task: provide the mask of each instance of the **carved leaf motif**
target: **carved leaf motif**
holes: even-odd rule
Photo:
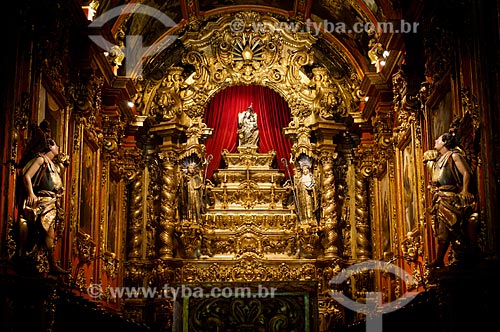
[[[237,299],[232,301],[231,309],[233,314],[234,318],[238,324],[243,324],[245,325],[250,324],[252,325],[259,322],[263,310],[262,303],[255,299],[249,300],[244,301],[240,299]]]

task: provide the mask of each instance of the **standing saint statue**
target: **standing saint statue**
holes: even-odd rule
[[[424,162],[429,167],[431,178],[432,208],[433,224],[438,244],[436,259],[431,263],[431,267],[443,267],[445,255],[451,243],[457,261],[471,257],[475,250],[476,246],[477,213],[474,212],[474,195],[470,192],[471,170],[463,151],[458,147],[454,134],[446,133],[436,139],[434,149],[424,152]]]
[[[299,161],[300,170],[301,174],[299,179],[297,182],[297,194],[298,198],[300,223],[304,224],[317,223],[316,213],[318,210],[319,204],[317,183],[315,178],[311,171],[312,165],[311,161],[307,158],[304,158]]]
[[[189,162],[183,172],[181,179],[181,209],[182,219],[197,224],[201,224],[202,219],[202,215],[205,211],[205,207],[203,197],[203,192],[205,187],[203,179],[197,170],[197,166],[195,162]]]
[[[257,115],[253,109],[252,103],[250,104],[246,110],[238,114],[238,129],[237,133],[240,147],[257,147],[259,140],[259,132],[257,122]]]
[[[33,137],[37,142],[31,144],[34,149],[29,152],[33,153],[32,158],[22,167],[22,176],[24,187],[23,204],[19,226],[19,256],[35,254],[36,249],[46,248],[49,265],[49,274],[65,274],[70,273],[57,265],[55,257],[55,248],[56,230],[60,228],[59,223],[63,222],[64,212],[60,201],[64,190],[61,175],[61,165],[55,161],[63,162],[67,156],[59,153],[59,147],[50,135],[48,122],[44,120]]]

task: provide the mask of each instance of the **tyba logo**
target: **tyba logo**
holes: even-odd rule
[[[127,35],[125,38],[124,55],[126,62],[125,72],[127,76],[142,75],[142,62],[147,56],[151,56],[165,49],[175,41],[179,37],[176,35],[163,34],[165,35],[152,45],[145,47],[142,46],[143,39],[141,35]],[[122,15],[135,14],[147,15],[156,19],[164,25],[167,29],[175,26],[176,24],[172,19],[160,11],[150,6],[137,4],[129,4],[116,7],[103,13],[90,24],[88,28],[102,28],[105,24]],[[122,47],[114,44],[105,39],[102,35],[88,35],[93,42],[106,51]]]
[[[378,292],[367,292],[366,299],[366,303],[362,303],[356,302],[337,291],[333,291],[329,294],[343,306],[356,312],[366,314],[366,332],[382,332],[382,315],[400,309],[414,299],[418,292],[408,292],[396,300],[389,303],[382,303],[382,293]],[[411,275],[399,267],[393,264],[381,261],[370,260],[353,265],[342,271],[329,281],[330,286],[341,284],[351,276],[356,273],[372,270],[380,270],[384,272],[392,273],[404,281],[408,285],[412,285],[416,284]]]

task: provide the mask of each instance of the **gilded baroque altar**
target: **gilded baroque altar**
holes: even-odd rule
[[[347,173],[354,174],[353,163],[336,150],[338,142],[346,146],[345,153],[350,154],[349,144],[341,135],[348,127],[340,120],[359,103],[359,77],[353,74],[335,80],[324,66],[314,66],[314,56],[311,48],[316,39],[307,33],[280,31],[278,35],[261,34],[251,29],[253,22],[262,22],[263,26],[272,27],[280,21],[276,18],[253,12],[243,12],[236,15],[245,23],[246,29],[238,32],[231,29],[232,16],[225,16],[209,24],[202,33],[186,32],[180,39],[184,47],[181,67],[161,68],[162,80],[150,79],[141,83],[145,130],[143,149],[147,166],[131,184],[131,196],[139,199],[130,208],[132,221],[128,229],[128,254],[125,283],[129,285],[153,285],[160,288],[167,284],[221,283],[225,284],[244,283],[308,282],[317,285],[313,290],[323,326],[329,326],[328,320],[341,319],[340,308],[328,294],[328,281],[346,265],[345,258],[356,254],[359,260],[370,256],[367,238],[368,228],[364,217],[356,223],[356,233],[350,231],[356,217],[348,212],[358,206],[357,211],[366,212],[366,202],[353,199],[344,205],[347,196],[354,197],[354,183],[350,183],[351,193],[347,193]],[[201,219],[196,222],[184,219],[177,203],[179,196],[179,182],[183,181],[182,162],[193,159],[200,166],[206,165],[208,152],[204,143],[218,128],[208,128],[203,117],[206,105],[215,94],[227,87],[237,85],[263,85],[277,91],[290,107],[291,122],[281,129],[284,137],[292,142],[289,162],[295,173],[286,173],[276,167],[275,152],[259,153],[257,146],[240,146],[237,152],[221,151],[225,165],[216,170],[212,178],[203,182],[204,210]],[[156,307],[164,314],[173,311],[173,303],[163,296]],[[125,306],[128,313],[140,312],[144,303],[130,299]],[[297,196],[309,195],[310,186],[314,187],[308,207],[301,209]],[[352,234],[356,236],[357,252],[353,252]]]
[[[202,259],[192,262],[199,267],[213,262],[233,264],[235,260],[245,262],[258,260],[262,269],[248,269],[254,274],[228,279],[243,281],[268,280],[269,269],[265,265],[282,263],[286,261],[290,263],[299,263],[301,258],[317,258],[319,242],[318,224],[299,223],[294,196],[293,179],[287,181],[284,171],[272,166],[275,161],[275,150],[264,153],[257,153],[257,147],[239,147],[237,153],[231,153],[227,150],[222,151],[223,160],[226,167],[216,170],[213,176],[213,181],[207,180],[206,197],[206,212],[201,223],[188,225],[184,222],[177,235],[178,249],[175,254],[188,259]],[[281,280],[277,274],[276,280]]]

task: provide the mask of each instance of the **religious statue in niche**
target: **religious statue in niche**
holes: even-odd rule
[[[475,200],[471,190],[471,184],[473,171],[464,150],[459,146],[455,134],[448,132],[438,137],[435,142],[434,149],[424,152],[424,161],[427,165],[430,172],[431,180],[432,208],[433,225],[438,244],[436,259],[431,264],[432,268],[444,267],[446,253],[450,245],[453,248],[455,263],[469,263],[475,260],[478,254],[477,239],[478,215],[475,208]]]
[[[22,205],[18,227],[18,239],[17,256],[23,259],[31,259],[38,267],[39,272],[46,271],[43,262],[43,252],[44,250],[48,261],[48,273],[55,275],[68,274],[69,272],[60,267],[56,261],[55,254],[56,236],[61,233],[63,229],[64,213],[61,202],[64,191],[61,175],[63,167],[69,165],[69,156],[59,152],[59,147],[52,137],[48,121],[44,120],[35,128],[27,150],[20,163],[23,184],[21,188],[20,195]]]
[[[318,220],[319,204],[318,185],[313,173],[312,172],[312,163],[309,157],[305,156],[298,161],[299,167],[298,180],[296,184],[297,189],[297,193],[299,213],[299,220],[301,224],[317,224]]]
[[[257,114],[254,110],[252,104],[250,104],[245,111],[238,113],[238,132],[237,130],[238,137],[239,147],[257,147],[259,140],[259,131],[257,123]]]
[[[186,159],[183,163],[182,173],[180,187],[181,190],[180,195],[180,209],[181,219],[187,221],[192,224],[201,224],[202,220],[202,216],[205,212],[204,195],[205,184],[204,179],[200,174],[198,164],[193,160]]]

